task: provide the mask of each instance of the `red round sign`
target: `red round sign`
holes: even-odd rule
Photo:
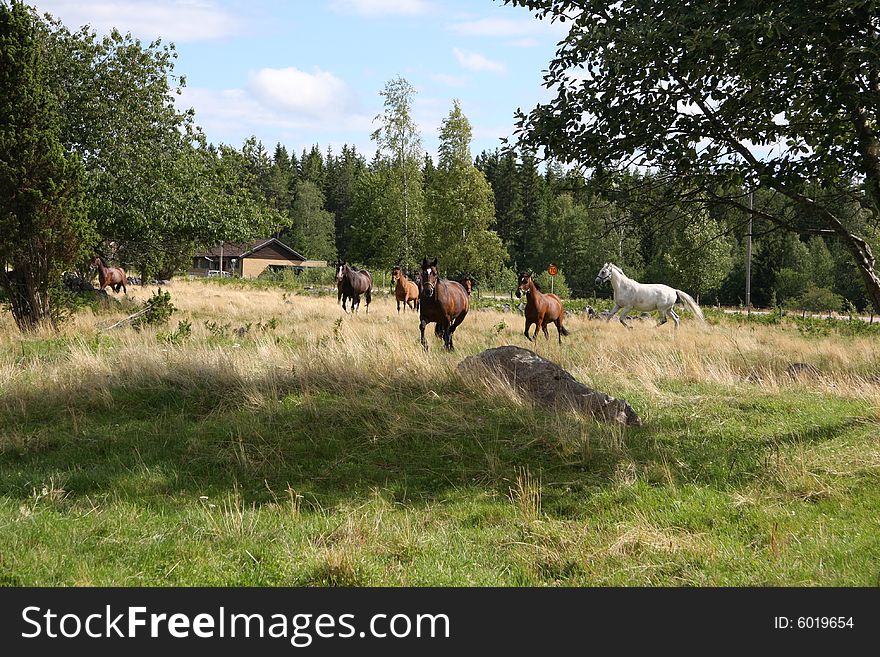
[[[556,276],[558,272],[558,269],[556,265],[551,264],[548,268],[548,274],[551,276]]]

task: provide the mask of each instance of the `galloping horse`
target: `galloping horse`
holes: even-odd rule
[[[395,293],[395,297],[397,301],[397,309],[399,313],[403,301],[404,312],[408,306],[415,311],[419,308],[419,302],[420,290],[418,285],[414,282],[408,279],[399,266],[392,267],[392,280],[396,282]]]
[[[106,267],[100,257],[96,255],[89,262],[91,270],[97,268],[99,280],[99,289],[103,291],[107,286],[111,286],[115,293],[119,293],[120,287],[126,295],[127,291],[126,285],[127,277],[125,272],[122,268],[116,267],[117,268]]]
[[[556,324],[559,345],[563,335],[568,336],[568,332],[563,325],[564,315],[564,307],[559,297],[554,294],[546,294],[542,293],[530,272],[520,272],[516,295],[519,299],[522,294],[526,294],[525,319],[525,326],[524,335],[531,341],[536,341],[539,329],[543,330],[545,337],[549,340],[548,324],[552,323]],[[535,324],[534,336],[528,335],[531,324]]]
[[[344,263],[340,262],[337,262],[337,271],[336,275],[337,291],[337,303],[340,303],[343,295],[344,289],[342,269]]]
[[[356,312],[359,306],[361,294],[365,296],[367,313],[371,302],[372,276],[367,270],[354,269],[346,262],[339,266],[337,273],[338,298],[341,297],[343,310],[347,313],[346,301],[351,298],[352,313]]]
[[[679,327],[679,318],[672,308],[677,303],[681,303],[695,314],[700,320],[704,321],[704,315],[695,300],[685,292],[662,284],[643,284],[627,277],[620,268],[612,263],[605,263],[594,281],[597,286],[610,280],[614,293],[615,306],[607,319],[608,321],[620,310],[619,321],[625,326],[633,328],[624,321],[627,313],[631,309],[642,311],[660,311],[660,320],[656,326],[661,326],[667,322],[667,314],[671,316],[675,323],[675,328]]]
[[[462,285],[469,296],[472,294],[473,289],[476,285],[476,280],[471,274],[467,273],[460,276],[457,280],[457,282]]]
[[[450,351],[454,349],[452,336],[457,327],[461,324],[469,310],[469,298],[465,287],[460,283],[440,278],[437,268],[437,257],[429,262],[425,257],[421,269],[422,291],[420,306],[420,328],[421,342],[426,351],[428,347],[425,338],[425,326],[429,323],[436,322],[436,334],[443,339],[445,348]]]

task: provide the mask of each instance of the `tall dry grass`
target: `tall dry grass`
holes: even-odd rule
[[[454,376],[454,367],[462,357],[489,347],[512,344],[530,348],[562,365],[587,384],[620,390],[636,389],[651,397],[663,397],[667,382],[745,386],[770,391],[792,386],[869,400],[880,406],[880,358],[876,339],[868,337],[804,337],[793,331],[770,326],[712,325],[686,319],[678,331],[644,322],[629,331],[615,322],[590,321],[578,314],[566,320],[571,334],[559,347],[554,340],[528,343],[522,335],[521,315],[474,309],[456,334],[457,353],[446,354],[432,334],[427,354],[420,346],[417,313],[397,313],[392,299],[376,294],[369,313],[345,315],[332,297],[287,294],[281,290],[224,286],[177,280],[168,287],[178,311],[165,329],[148,328],[138,332],[126,326],[108,331],[103,330],[126,315],[123,311],[96,315],[89,310],[82,311],[58,331],[21,336],[6,315],[0,322],[0,391],[9,398],[17,392],[90,388],[98,398],[107,384],[150,385],[203,380],[235,393],[244,404],[258,404],[281,395],[293,378],[300,389],[332,387],[340,392],[354,391],[363,386],[382,387],[384,382],[443,382]],[[193,322],[193,335],[180,346],[158,340],[157,333],[174,327],[181,318]],[[807,362],[819,368],[821,376],[793,378],[785,371],[792,362]],[[238,335],[234,329],[276,317],[278,328]],[[229,324],[226,338],[218,341],[203,323]],[[129,297],[137,304],[148,298],[153,290],[133,288]],[[43,341],[47,349],[32,346]]]

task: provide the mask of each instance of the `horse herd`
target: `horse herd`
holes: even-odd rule
[[[469,298],[476,281],[468,273],[457,280],[449,280],[440,277],[437,257],[430,261],[426,258],[410,280],[399,266],[393,267],[391,271],[398,311],[409,309],[419,312],[420,343],[427,349],[425,326],[434,322],[436,336],[443,339],[446,350],[454,349],[453,334],[469,312]],[[643,284],[627,277],[620,268],[611,263],[605,263],[595,279],[596,286],[610,282],[614,293],[615,305],[607,321],[620,312],[619,321],[628,328],[633,328],[625,321],[629,310],[660,312],[657,327],[665,324],[669,315],[679,327],[679,318],[672,308],[677,303],[682,304],[703,321],[704,316],[696,301],[683,291],[661,284]],[[531,341],[536,341],[540,329],[549,340],[548,325],[556,325],[558,342],[569,334],[564,325],[565,310],[561,299],[554,294],[543,293],[531,272],[525,271],[519,274],[516,292],[517,298],[526,297],[524,309],[525,321],[524,336]],[[362,294],[366,300],[366,312],[371,301],[372,277],[368,271],[351,267],[348,263],[338,263],[336,277],[338,294],[337,298],[345,311],[347,300],[351,300],[352,313],[358,309]],[[532,325],[535,333],[529,335]]]
[[[410,281],[399,265],[391,269],[398,312],[408,309],[419,312],[420,343],[427,349],[425,330],[426,324],[435,323],[435,335],[443,340],[446,350],[454,349],[453,334],[465,319],[470,307],[469,298],[476,282],[468,273],[457,280],[441,279],[437,258],[425,259]],[[696,301],[683,291],[661,284],[644,284],[627,277],[620,268],[611,263],[605,263],[595,279],[596,286],[609,282],[614,292],[614,307],[607,321],[620,312],[619,321],[628,328],[633,328],[625,322],[629,310],[660,312],[657,326],[664,325],[671,316],[677,329],[680,319],[672,308],[679,302],[703,321],[704,316]],[[539,330],[549,339],[548,325],[556,325],[558,341],[569,334],[564,325],[565,311],[562,301],[554,294],[543,293],[531,272],[525,271],[519,274],[516,291],[517,298],[526,297],[524,309],[525,321],[524,335],[531,341],[536,341]],[[336,269],[337,301],[347,313],[347,302],[351,302],[351,312],[357,312],[363,296],[368,314],[372,296],[373,278],[369,271],[352,267],[346,262],[339,262]],[[91,268],[98,271],[100,290],[110,286],[117,294],[121,289],[127,294],[124,269],[107,267],[96,255],[90,262]],[[532,325],[535,333],[529,335]]]

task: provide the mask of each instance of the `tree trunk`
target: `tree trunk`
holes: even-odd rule
[[[17,326],[23,332],[36,330],[43,324],[51,321],[47,294],[40,294],[37,289],[31,273],[26,270],[14,269],[6,272],[3,281],[3,287],[8,297],[11,310]]]
[[[880,302],[880,279],[874,266],[874,260],[871,254],[870,248],[865,243],[863,247],[850,239],[845,239],[847,247],[853,255],[862,278],[869,298],[873,307],[877,307]],[[848,238],[854,238],[851,234]]]

